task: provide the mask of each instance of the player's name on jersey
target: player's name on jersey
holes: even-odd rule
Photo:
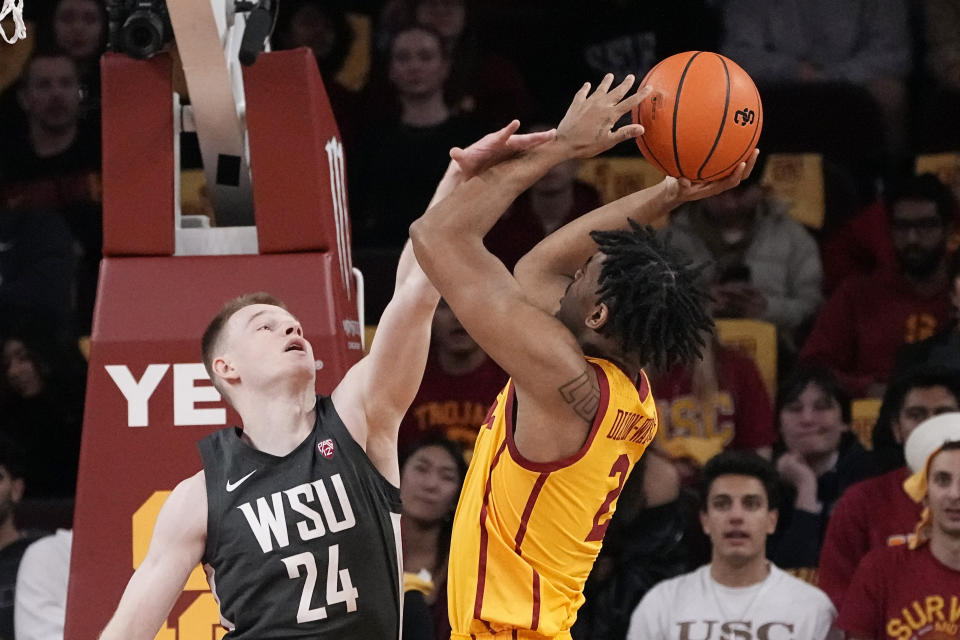
[[[336,533],[350,529],[356,525],[356,519],[343,482],[338,473],[325,480],[321,479],[270,494],[242,504],[238,508],[243,514],[264,553],[270,553],[275,548],[284,548],[290,545],[290,532],[293,524],[301,541],[315,540],[331,533]],[[333,502],[328,487],[332,487],[336,506]],[[318,511],[308,505],[320,506]]]
[[[606,436],[607,438],[618,441],[628,440],[637,443],[647,443],[652,437],[652,433],[655,423],[653,419],[639,414],[618,409],[617,415]]]

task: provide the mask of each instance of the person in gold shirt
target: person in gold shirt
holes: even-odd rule
[[[590,157],[643,132],[639,125],[613,125],[650,93],[647,88],[627,97],[634,82],[632,75],[615,87],[609,74],[592,93],[586,83],[549,140],[518,155],[501,154],[416,221],[409,229],[419,263],[476,342],[511,375],[480,431],[454,521],[448,582],[449,611],[453,640],[501,638],[567,638],[583,598],[582,591],[627,476],[657,431],[656,410],[643,365],[661,366],[696,356],[711,323],[697,273],[644,226],[683,202],[704,197],[734,186],[754,166],[753,154],[725,181],[699,185],[671,179],[593,211],[555,231],[521,259],[512,275],[483,245],[482,238],[514,199],[555,165],[574,157]],[[462,165],[476,169],[472,151],[452,150],[451,157]],[[489,139],[491,145],[509,136],[520,125],[515,121]]]

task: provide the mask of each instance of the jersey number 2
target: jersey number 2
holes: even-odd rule
[[[605,534],[611,518],[607,518],[601,525],[601,519],[609,512],[611,505],[618,497],[622,490],[630,469],[630,463],[627,454],[622,454],[617,458],[612,467],[608,477],[613,477],[619,475],[618,485],[608,493],[604,501],[595,515],[593,522],[593,527],[588,535],[585,539],[586,542],[598,541],[602,541]]]
[[[300,566],[305,569],[306,577],[297,613],[297,623],[310,622],[327,618],[326,606],[310,608],[317,581],[318,571],[316,560],[312,552],[305,552],[281,559],[287,568],[290,579],[298,579],[301,575]],[[358,590],[353,587],[348,569],[339,570],[339,545],[329,546],[329,556],[326,580],[326,605],[345,603],[349,614],[357,609]]]

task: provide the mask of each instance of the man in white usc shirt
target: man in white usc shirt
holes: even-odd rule
[[[752,452],[723,452],[711,459],[704,468],[704,502],[701,508],[701,523],[712,544],[712,562],[694,571],[660,583],[646,594],[632,615],[627,640],[719,640],[729,638],[756,640],[836,640],[843,637],[832,628],[836,611],[824,593],[782,571],[767,560],[765,554],[767,537],[774,532],[777,521],[776,472],[769,463]]]

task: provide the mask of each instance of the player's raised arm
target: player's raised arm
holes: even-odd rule
[[[101,635],[99,640],[152,640],[164,622],[182,590],[191,572],[198,564],[203,556],[206,540],[207,503],[204,473],[200,472],[180,483],[169,496],[159,513],[147,554],[128,584],[115,613]]]
[[[399,470],[391,471],[386,469],[385,459],[396,459],[397,433],[400,422],[419,388],[428,353],[431,323],[440,295],[420,268],[409,240],[403,249],[398,266],[394,293],[381,318],[370,353],[351,369],[333,393],[333,401],[344,421],[378,467],[395,483],[399,483]],[[514,121],[502,129],[488,135],[465,149],[457,149],[453,152],[460,160],[451,162],[431,201],[431,206],[445,198],[466,179],[504,157],[539,144],[553,136],[552,132],[516,135],[519,123]]]
[[[529,407],[565,421],[572,413],[586,425],[594,418],[581,395],[593,393],[596,382],[575,336],[560,322],[529,302],[515,280],[502,263],[485,249],[481,240],[512,201],[555,165],[570,158],[593,156],[643,131],[639,125],[629,125],[613,131],[612,126],[639,101],[641,94],[625,97],[635,81],[631,76],[614,88],[609,74],[592,94],[587,84],[578,92],[552,140],[487,169],[461,185],[411,226],[411,237],[421,265],[474,339],[514,378],[519,395],[529,399]]]
[[[527,296],[534,304],[551,313],[555,311],[559,299],[579,268],[598,248],[591,235],[591,231],[625,229],[629,227],[628,218],[642,225],[655,224],[666,217],[670,211],[685,202],[702,199],[732,188],[749,175],[755,164],[759,152],[755,151],[730,176],[720,181],[693,183],[685,178],[667,177],[658,184],[628,195],[579,217],[552,233],[539,243],[518,262],[514,270],[515,276]]]

